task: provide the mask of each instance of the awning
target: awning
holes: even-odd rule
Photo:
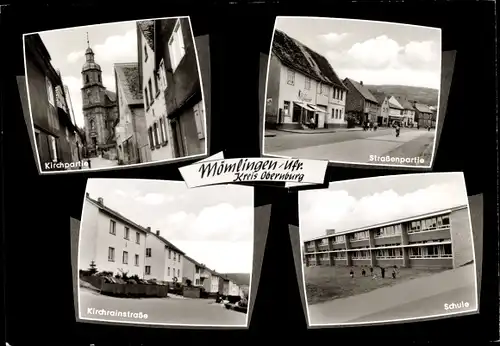
[[[296,101],[294,101],[294,103],[303,108],[310,111],[316,111],[315,109],[311,108],[311,106],[302,102]]]
[[[314,111],[318,112],[327,113],[327,111],[325,111],[325,110],[318,107],[314,105],[307,105],[310,107],[314,109]]]

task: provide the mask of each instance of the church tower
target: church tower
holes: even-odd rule
[[[87,48],[85,54],[86,60],[81,70],[83,85],[81,89],[82,95],[83,114],[85,123],[85,131],[87,143],[87,149],[90,156],[96,156],[98,149],[104,148],[108,144],[110,133],[108,128],[108,124],[105,95],[106,89],[102,83],[102,71],[100,65],[95,62],[93,49],[91,50],[87,32]]]

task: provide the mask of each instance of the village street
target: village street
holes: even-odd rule
[[[90,159],[90,167],[86,167],[83,169],[96,169],[109,168],[113,167],[118,166],[118,162],[115,160],[110,160],[100,157],[93,157],[91,158]],[[88,160],[89,159],[84,159],[84,161]]]
[[[195,324],[204,325],[208,324],[216,326],[220,325],[227,326],[244,326],[246,323],[246,314],[226,309],[223,305],[214,303],[213,299],[196,299],[177,297],[169,295],[169,298],[146,298],[142,299],[126,298],[119,298],[102,295],[96,292],[81,287],[80,292],[80,309],[82,318],[144,323],[163,324]],[[103,309],[109,311],[117,311],[148,314],[148,319],[139,319],[123,317],[99,316],[90,312],[88,308]]]
[[[396,138],[394,129],[382,128],[376,131],[348,130],[341,130],[331,133],[296,133],[281,131],[274,131],[275,136],[265,138],[265,154],[308,159],[323,159],[332,161],[356,163],[391,164],[417,165],[424,166],[429,164],[435,134],[435,130],[413,129],[402,128],[400,136]],[[388,155],[394,158],[404,157],[409,158],[420,157],[425,161],[400,163],[394,162],[388,163],[379,161],[370,157],[372,155],[381,157]]]

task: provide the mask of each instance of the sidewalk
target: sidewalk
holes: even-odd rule
[[[303,134],[323,134],[327,133],[346,132],[357,131],[361,131],[364,129],[357,127],[353,128],[329,128],[307,129],[280,129],[276,131],[278,131],[294,133]]]
[[[465,266],[440,273],[407,281],[393,286],[385,287],[366,293],[355,296],[307,306],[309,311],[309,319],[311,324],[339,323],[344,323],[406,304],[428,298],[464,287],[474,286],[475,280],[475,264]],[[420,314],[415,311],[415,318]]]

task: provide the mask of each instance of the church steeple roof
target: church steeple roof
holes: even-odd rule
[[[101,68],[99,64],[95,63],[94,58],[94,53],[90,46],[88,35],[88,32],[87,35],[87,43],[88,47],[85,52],[86,60],[82,68],[82,73],[86,71],[92,70],[96,70],[101,71]]]

